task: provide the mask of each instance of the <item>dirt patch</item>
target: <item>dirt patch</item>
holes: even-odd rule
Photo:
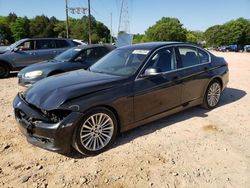
[[[60,187],[141,187],[145,188],[152,187],[250,187],[250,102],[250,82],[249,78],[250,62],[250,53],[215,53],[217,55],[225,57],[229,64],[230,74],[230,83],[224,92],[219,106],[213,110],[208,111],[198,107],[186,110],[177,114],[131,131],[120,136],[113,147],[107,151],[97,156],[84,158],[74,153],[69,156],[62,155],[44,150],[30,145],[18,129],[13,113],[12,102],[17,92],[22,90],[17,84],[17,78],[0,79],[0,165],[0,187],[49,187],[53,188]],[[219,133],[222,129],[224,134],[212,134]]]
[[[207,132],[223,132],[223,130],[218,128],[217,126],[213,125],[205,125],[207,126],[203,126],[203,130]]]

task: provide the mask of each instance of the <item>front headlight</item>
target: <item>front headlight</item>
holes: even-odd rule
[[[43,71],[39,70],[35,71],[34,71],[26,73],[24,75],[25,78],[33,78],[41,76],[43,73]]]

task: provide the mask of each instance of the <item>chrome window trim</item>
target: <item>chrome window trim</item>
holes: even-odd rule
[[[205,50],[200,47],[194,45],[186,44],[172,44],[174,45],[169,45],[163,46],[154,51],[149,57],[148,59],[139,72],[136,76],[135,80],[145,79],[144,78],[139,76],[143,74],[141,74],[143,69],[145,68],[151,58],[160,50],[168,47],[172,48],[177,47],[192,47],[198,49],[199,49],[207,54],[209,58],[209,61],[204,63],[202,63],[195,65],[190,66],[181,68],[177,68],[177,64],[176,65],[176,69],[174,70],[163,72],[159,74],[165,74],[175,72],[181,70],[187,69],[198,66],[208,64],[212,63],[211,62],[211,55]],[[175,49],[174,52],[175,62],[177,63]]]

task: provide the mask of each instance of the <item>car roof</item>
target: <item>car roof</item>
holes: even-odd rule
[[[187,44],[189,43],[180,42],[176,42],[173,41],[169,42],[156,42],[142,43],[130,45],[118,48],[121,49],[132,49],[130,50],[137,49],[152,50],[156,48],[158,48],[164,46],[166,46],[176,44]]]
[[[21,40],[71,40],[73,39],[61,38],[46,38],[40,37],[42,38],[38,37],[34,37],[36,38],[25,38]]]
[[[98,47],[105,47],[111,49],[115,49],[116,47],[110,44],[92,44],[88,45],[79,45],[73,48],[78,49],[86,49]]]

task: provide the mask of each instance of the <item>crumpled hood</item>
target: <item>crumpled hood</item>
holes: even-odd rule
[[[113,87],[117,81],[123,79],[123,77],[116,76],[97,73],[87,71],[83,70],[78,70],[57,75],[46,78],[38,82],[29,88],[24,94],[25,99],[28,103],[33,105],[40,109],[47,110],[52,110],[57,108],[67,100],[90,94],[95,92],[107,89]]]

